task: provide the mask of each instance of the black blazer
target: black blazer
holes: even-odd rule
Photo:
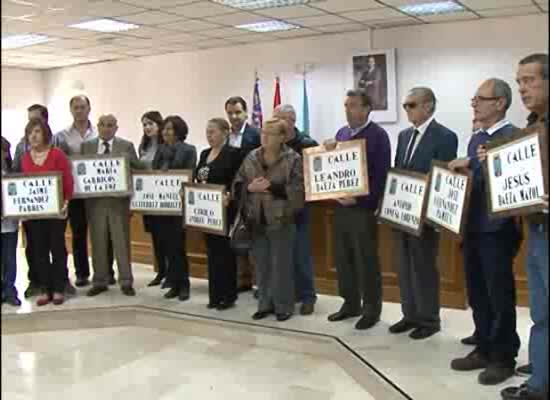
[[[260,130],[257,128],[247,123],[246,124],[245,129],[243,133],[243,136],[241,144],[241,151],[243,154],[243,159],[251,151],[261,146],[260,134]]]
[[[440,124],[434,119],[430,124],[418,143],[409,163],[406,167],[404,164],[404,160],[408,146],[415,128],[411,127],[401,132],[400,131],[395,159],[394,167],[426,174],[430,172],[432,160],[449,161],[453,160],[457,157],[458,140],[457,135],[452,131]]]
[[[178,142],[172,146],[165,143],[160,145],[159,146],[155,154],[152,164],[152,169],[189,169],[194,170],[197,162],[197,152],[195,146],[182,142]]]

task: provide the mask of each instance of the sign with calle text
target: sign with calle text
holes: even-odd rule
[[[207,233],[225,236],[227,233],[227,227],[226,208],[223,203],[223,198],[226,190],[224,185],[198,184],[186,183],[184,186],[184,206],[183,210],[184,218],[184,227],[198,230]]]
[[[130,171],[128,158],[124,156],[106,155],[84,155],[71,157],[73,174],[75,185],[74,194],[74,198],[118,197],[127,197],[132,195],[131,171]]]
[[[183,188],[183,184],[192,181],[192,170],[169,170],[167,171],[133,171],[132,177],[134,192],[131,200],[130,207],[132,211],[144,214],[157,215],[182,215],[182,205],[180,192]]]

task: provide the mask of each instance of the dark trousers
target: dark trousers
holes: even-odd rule
[[[72,235],[72,254],[75,271],[76,278],[87,279],[90,275],[90,268],[88,254],[88,225],[85,200],[81,199],[72,199],[69,203],[68,211],[69,219]],[[108,257],[110,268],[110,275],[114,276],[113,264],[114,260],[113,247],[109,239],[108,253]]]
[[[31,238],[29,234],[28,221],[23,221],[22,224],[25,237],[26,244],[25,249],[25,254],[28,266],[28,273],[27,273],[29,284],[37,284],[39,279],[38,274],[34,265]]]
[[[439,242],[439,234],[426,226],[421,237],[416,237],[407,233],[395,232],[398,255],[397,262],[398,279],[400,290],[402,311],[404,319],[419,326],[440,328],[440,276],[437,264],[437,258]]]
[[[2,285],[2,299],[17,297],[17,290],[15,286],[17,263],[17,253],[18,231],[1,233],[1,249]]]
[[[376,218],[373,212],[357,207],[337,207],[335,211],[333,229],[335,259],[338,276],[339,293],[345,302],[344,306],[348,311],[353,313],[362,311],[364,315],[375,316],[380,316],[382,308],[382,281],[378,251],[378,230]]]
[[[513,260],[515,252],[515,240],[510,233],[501,231],[494,233],[468,233],[465,237],[463,248],[465,271],[469,302],[473,312],[473,317],[478,339],[478,350],[493,362],[514,366],[520,343],[516,328],[516,298],[515,283],[513,271]]]
[[[65,245],[65,236],[64,236],[66,221],[62,219],[42,219],[38,220],[29,220],[27,224],[31,238],[32,250],[32,255],[38,278],[38,285],[48,292],[53,293],[63,293],[65,287],[68,274],[67,265],[67,251]]]
[[[178,289],[189,289],[190,285],[189,278],[189,269],[187,255],[185,247],[185,232],[182,226],[182,218],[179,216],[150,216],[151,222],[150,226],[154,249],[159,272],[165,271],[166,278],[169,286]]]
[[[221,302],[228,303],[234,303],[237,299],[237,267],[236,258],[230,246],[230,242],[228,237],[216,235],[206,234],[206,240],[208,263],[209,295],[209,302],[213,304],[217,304]]]

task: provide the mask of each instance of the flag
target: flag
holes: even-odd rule
[[[263,116],[262,112],[260,96],[259,91],[259,78],[257,74],[256,75],[253,96],[253,104],[252,121],[252,125],[261,130],[263,123]]]
[[[307,90],[307,83],[305,74],[304,73],[303,82],[303,101],[302,124],[302,130],[304,134],[304,135],[309,136],[310,132],[309,121],[309,108]]]
[[[281,104],[280,84],[280,82],[279,77],[276,78],[275,90],[273,107],[274,109],[279,105]]]

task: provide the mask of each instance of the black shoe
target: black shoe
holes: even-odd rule
[[[189,300],[190,296],[190,294],[189,289],[180,289],[178,297],[179,301],[185,301]]]
[[[289,320],[292,316],[292,314],[290,313],[278,313],[280,314],[276,314],[276,317],[277,321],[282,322]]]
[[[402,320],[393,325],[389,327],[389,332],[393,334],[398,334],[406,332],[413,329],[417,328],[416,324],[415,324],[404,319],[402,319]]]
[[[465,345],[474,346],[478,344],[478,341],[475,335],[471,335],[471,336],[464,338],[461,341],[461,343]]]
[[[486,357],[476,350],[474,350],[465,357],[452,360],[451,365],[451,369],[458,371],[470,371],[487,368],[489,364],[488,360]]]
[[[161,289],[164,289],[171,288],[171,285],[167,279],[164,279],[163,283],[162,281]]]
[[[234,307],[235,306],[235,302],[220,302],[216,307],[218,311],[223,311]]]
[[[42,290],[38,286],[33,283],[30,283],[24,293],[24,297],[27,298],[33,297],[38,295],[42,294]]]
[[[75,286],[80,287],[84,287],[89,285],[90,283],[89,279],[87,278],[77,278],[75,282]]]
[[[267,311],[257,311],[257,312],[253,314],[252,319],[255,320],[259,320],[264,319],[270,315],[274,313],[274,310],[269,310]]]
[[[98,295],[108,290],[108,288],[104,286],[94,286],[87,292],[87,296],[89,297],[93,297]]]
[[[164,278],[163,276],[157,274],[153,280],[146,285],[149,287],[159,286]]]
[[[410,333],[409,337],[412,339],[417,340],[425,339],[430,337],[441,330],[439,327],[418,327]]]
[[[240,285],[242,286],[238,287],[237,291],[240,293],[251,291],[253,288],[253,286],[251,285]]]
[[[508,387],[501,391],[501,395],[503,400],[548,400],[548,393],[537,392],[530,388],[525,384],[524,384],[519,387]]]
[[[328,321],[333,322],[343,321],[343,320],[360,316],[362,312],[356,311],[358,312],[349,312],[344,308],[342,308],[337,312],[328,316]]]
[[[121,291],[124,295],[129,296],[134,296],[137,294],[132,286],[123,286],[122,288],[121,286]]]
[[[218,307],[219,303],[208,303],[206,307],[208,308],[206,309],[213,309]]]
[[[108,284],[111,285],[115,285],[117,282],[114,276],[111,276],[109,279],[109,280]]]
[[[77,293],[76,288],[72,285],[70,281],[68,281],[65,287],[64,294],[68,296],[75,296]]]
[[[16,307],[21,306],[21,300],[16,296],[10,296],[3,299],[3,302]]]
[[[514,368],[512,367],[493,364],[489,364],[487,368],[479,374],[478,378],[478,382],[482,385],[497,385],[501,383],[514,376],[515,372]]]
[[[176,288],[171,288],[171,289],[167,291],[164,295],[164,298],[168,299],[172,299],[178,297],[180,292],[180,290]]]
[[[315,305],[311,303],[303,303],[300,308],[300,314],[305,316],[313,314]]]
[[[516,370],[516,372],[521,375],[532,375],[532,364],[529,364],[518,367]]]
[[[355,329],[360,330],[364,330],[372,328],[373,326],[377,324],[380,320],[379,316],[371,315],[363,315],[355,325]]]

